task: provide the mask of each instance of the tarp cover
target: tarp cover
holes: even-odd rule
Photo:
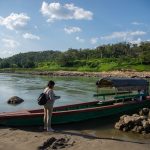
[[[101,88],[104,87],[114,87],[118,89],[119,90],[142,90],[140,89],[148,91],[146,90],[148,90],[149,82],[147,80],[139,78],[119,78],[105,77],[107,78],[103,78],[97,81],[96,83],[97,87]]]

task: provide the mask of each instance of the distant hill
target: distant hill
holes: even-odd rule
[[[23,67],[23,68],[25,67],[27,63],[37,63],[45,61],[56,61],[56,58],[58,58],[58,56],[62,53],[58,51],[53,51],[51,50],[49,51],[33,52],[21,53],[14,55],[14,56],[3,59],[1,59],[1,62],[0,67],[2,68],[6,68],[13,67],[13,65],[17,67]]]
[[[47,69],[51,70],[52,69],[57,70],[61,69],[61,70],[65,69],[83,71],[106,71],[116,69],[123,69],[121,68],[130,69],[141,70],[150,69],[148,66],[150,63],[150,42],[142,42],[140,45],[127,43],[119,43],[110,45],[110,44],[99,46],[97,48],[91,49],[69,49],[65,52],[49,50],[45,51],[35,52],[20,53],[8,58],[2,59],[0,59],[0,67],[1,69],[10,68],[34,68]],[[143,65],[147,65],[145,66],[143,68]]]

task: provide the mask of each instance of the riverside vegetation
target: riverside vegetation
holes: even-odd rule
[[[128,43],[120,43],[109,45],[111,44],[99,46],[93,49],[73,49],[71,48],[64,52],[58,51],[49,50],[45,51],[35,52],[20,53],[8,58],[0,58],[0,70],[3,71],[56,71],[60,70],[69,71],[82,71],[80,72],[89,71],[93,72],[110,71],[118,70],[139,71],[150,71],[150,42],[141,42],[140,45]]]

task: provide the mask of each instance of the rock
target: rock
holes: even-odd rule
[[[144,129],[142,126],[136,126],[138,125],[134,126],[134,128],[130,131],[134,132],[139,133],[144,133],[145,130]]]
[[[124,123],[127,124],[131,122],[132,122],[132,117],[131,116],[128,116],[124,117]]]
[[[150,125],[149,120],[143,120],[142,123],[145,133],[150,133]]]
[[[139,115],[138,114],[134,114],[131,116],[135,117],[139,117]]]
[[[149,108],[144,108],[138,113],[142,116],[148,116],[149,112]]]
[[[142,126],[138,126],[136,132],[141,133],[144,129]]]
[[[144,108],[139,111],[139,115],[137,114],[133,114],[132,116],[126,115],[121,116],[119,121],[115,124],[115,128],[123,131],[130,131],[144,134],[149,133],[150,133],[150,109],[148,108]]]
[[[55,137],[50,137],[52,138],[47,139],[47,141],[45,141],[42,145],[38,147],[38,150],[42,150],[55,149],[61,149],[68,148],[74,145],[75,141],[74,141],[69,137],[64,136],[64,137],[56,139]]]
[[[135,125],[134,122],[130,122],[128,125],[128,129],[131,130],[133,129]]]
[[[132,129],[132,132],[137,132],[138,125],[137,127],[137,125],[133,127],[135,128]]]
[[[124,115],[120,117],[120,120],[125,120],[123,119],[129,115]]]
[[[118,122],[115,124],[115,128],[119,130],[122,130],[123,128],[123,124],[120,124],[120,122]]]
[[[121,130],[125,132],[126,132],[130,130],[128,126],[126,126]]]
[[[144,120],[140,117],[142,116],[137,116],[139,117],[133,117],[132,120],[134,123],[134,125],[141,125],[141,121]]]
[[[149,121],[145,120],[143,120],[142,123],[142,125],[144,129],[149,128],[150,128],[150,126]]]
[[[122,121],[124,120],[118,120],[120,121],[116,123],[115,126],[116,129],[123,130],[123,129],[125,126],[124,122]]]
[[[148,119],[148,117],[146,116],[140,116],[140,119],[143,120]]]
[[[57,139],[54,137],[50,137],[52,138],[47,139],[47,141],[45,141],[42,145],[38,147],[38,150],[46,150],[46,148],[47,148],[54,143]]]
[[[10,98],[7,102],[9,104],[19,104],[23,102],[24,102],[24,100],[16,96],[14,96]]]
[[[138,76],[134,75],[135,76],[131,76],[131,78],[138,78]]]
[[[51,146],[52,149],[58,149],[65,148],[67,145],[68,139],[64,138],[59,138],[61,139],[57,139]]]

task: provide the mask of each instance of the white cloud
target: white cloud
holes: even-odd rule
[[[40,40],[40,37],[36,35],[34,35],[30,33],[26,33],[22,35],[24,37],[22,38],[29,39],[35,40],[33,39],[37,40]]]
[[[135,21],[130,24],[137,25],[142,25],[143,23]]]
[[[69,34],[77,32],[81,32],[81,28],[77,27],[66,27],[65,26],[64,31]]]
[[[76,39],[77,41],[82,43],[86,41],[85,40],[77,36]]]
[[[130,41],[131,44],[135,44],[140,45],[141,41],[142,42],[141,38],[139,38],[136,40]]]
[[[16,13],[11,13],[10,15],[4,18],[0,16],[0,25],[4,26],[8,29],[13,30],[17,29],[21,27],[24,27],[30,19],[30,17],[23,13],[18,14]]]
[[[136,36],[146,35],[145,34],[147,33],[143,31],[133,31],[131,32],[114,32],[111,34],[106,36],[102,36],[101,39],[104,40],[105,40],[120,39],[125,41],[128,40],[132,39]]]
[[[134,32],[130,32],[129,35],[134,36],[145,35],[147,33],[143,31],[136,31]]]
[[[5,50],[1,51],[1,58],[5,58],[7,55],[7,57],[11,56],[15,54],[14,51],[10,50]]]
[[[52,22],[58,20],[67,20],[71,19],[80,20],[91,20],[93,16],[93,13],[90,11],[85,10],[82,8],[78,7],[71,3],[72,4],[66,4],[62,5],[59,3],[49,3],[49,4],[45,2],[43,2],[41,8],[41,12],[44,16],[48,17],[47,22]]]
[[[20,43],[12,39],[9,38],[5,39],[7,38],[3,38],[2,41],[4,43],[4,47],[10,48],[14,48],[19,46],[20,44]]]
[[[90,42],[92,43],[90,44],[96,44],[98,42],[98,38],[91,38]]]

